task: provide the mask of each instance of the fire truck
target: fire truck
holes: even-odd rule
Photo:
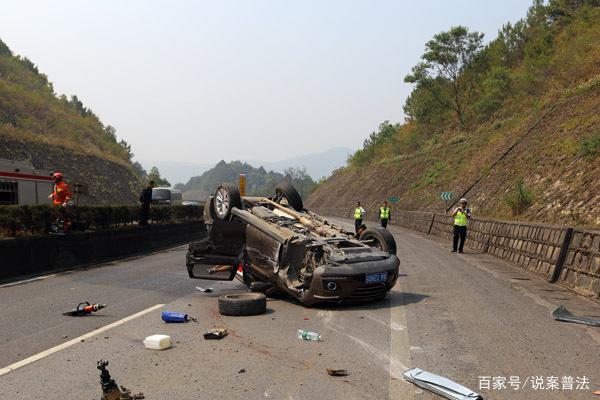
[[[51,200],[47,196],[52,193],[53,187],[52,172],[35,168],[29,163],[4,159],[0,159],[0,205],[6,205],[17,204],[22,205],[45,204],[51,204]]]

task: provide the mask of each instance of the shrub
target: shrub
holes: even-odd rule
[[[8,206],[0,206],[0,236],[16,236],[30,234],[43,234],[48,232],[50,224],[54,222],[59,215],[56,209],[47,205],[12,205]],[[136,223],[139,218],[140,206],[77,206],[68,210],[72,222],[79,222],[88,225],[94,229],[103,229],[116,228]],[[151,206],[150,219],[152,223],[164,223],[181,221],[198,220],[202,218],[203,206],[187,206],[178,205],[174,206]]]
[[[526,187],[523,181],[523,179],[519,179],[516,184],[514,191],[506,196],[505,201],[511,210],[513,215],[517,215],[521,214],[528,208],[529,208],[533,201],[533,194],[532,190]]]
[[[589,157],[593,157],[600,154],[600,132],[597,131],[591,136],[582,140],[581,143],[581,152],[584,156]]]

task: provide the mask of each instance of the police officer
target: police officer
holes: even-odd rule
[[[460,206],[456,207],[450,216],[454,217],[453,236],[453,248],[452,252],[457,252],[457,248],[460,253],[464,253],[463,252],[464,243],[466,239],[467,227],[467,222],[471,217],[471,210],[467,206],[467,201],[465,198],[461,198],[459,202],[460,202]]]
[[[385,200],[381,208],[380,206],[379,216],[380,224],[381,222],[381,227],[386,228],[388,223],[390,219],[390,207],[389,209],[388,204]]]
[[[141,204],[140,216],[139,225],[144,226],[148,224],[149,215],[150,209],[150,205],[152,201],[152,190],[155,184],[154,181],[150,180],[145,188],[141,191],[140,195],[139,200]]]
[[[362,225],[363,217],[363,216],[365,212],[364,208],[361,207],[360,202],[357,202],[354,211],[355,230],[358,234],[359,227]]]

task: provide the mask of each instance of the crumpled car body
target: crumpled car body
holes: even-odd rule
[[[217,197],[211,195],[205,204],[204,219],[207,234],[202,240],[190,243],[186,259],[188,273],[191,278],[219,280],[232,280],[235,276],[251,288],[260,288],[267,293],[280,292],[287,293],[304,305],[309,306],[321,303],[364,302],[381,300],[397,281],[400,261],[395,254],[395,242],[391,251],[388,243],[379,243],[371,236],[362,240],[354,234],[318,215],[302,208],[295,210],[280,195],[273,198],[251,197],[240,197],[240,203],[230,209],[227,218],[219,216],[220,205]],[[393,237],[388,233],[387,240]]]

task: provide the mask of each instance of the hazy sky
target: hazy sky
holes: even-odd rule
[[[0,37],[15,53],[29,57],[49,78],[58,94],[75,94],[107,124],[116,126],[118,136],[131,143],[138,159],[198,162],[213,162],[222,159],[259,159],[272,161],[340,146],[355,148],[384,120],[399,121],[403,119],[402,106],[412,87],[402,82],[423,51],[425,42],[438,32],[460,24],[485,33],[488,40],[494,37],[502,24],[523,17],[530,4],[529,0],[311,1],[183,1],[121,0],[54,1],[4,0],[0,12]]]

